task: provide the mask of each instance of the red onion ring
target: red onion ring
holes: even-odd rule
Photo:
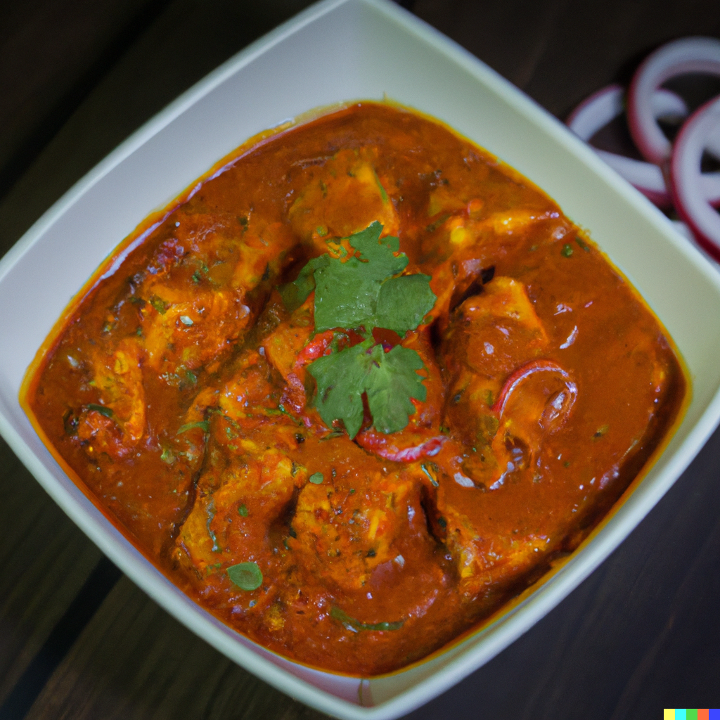
[[[593,135],[606,125],[624,112],[624,90],[620,85],[612,84],[600,90],[581,103],[573,112],[567,120],[568,127],[585,141],[589,142]],[[670,206],[671,200],[662,171],[657,165],[595,148],[596,153],[611,167],[659,207]],[[652,95],[652,109],[653,117],[676,117],[680,119],[687,117],[689,112],[684,100],[671,91],[659,88]],[[720,179],[718,179],[717,196],[720,201]]]
[[[572,112],[567,121],[567,125],[584,140],[588,141],[597,132],[603,127],[624,112],[625,107],[624,98],[625,92],[622,86],[615,84],[611,84],[591,95]],[[652,94],[652,111],[654,117],[675,117],[683,120],[689,113],[688,107],[682,98],[672,91],[661,88]]]
[[[676,140],[673,148],[670,167],[671,189],[676,208],[679,214],[691,228],[698,242],[711,256],[720,262],[720,216],[702,194],[700,164],[704,150],[720,142],[720,97],[712,100],[697,110],[683,126]]]
[[[561,366],[550,360],[536,360],[526,363],[512,372],[505,382],[500,392],[496,401],[491,409],[500,417],[502,417],[506,404],[510,396],[523,382],[536,373],[541,372],[552,372],[561,376],[564,380],[571,397],[571,408],[577,395],[577,387],[568,374]]]
[[[662,83],[675,76],[690,73],[703,73],[720,75],[720,40],[712,38],[694,37],[673,41],[661,47],[649,55],[639,67],[633,78],[628,92],[627,105],[628,123],[631,134],[639,150],[648,161],[661,165],[671,157],[671,144],[657,124],[652,112],[651,102],[655,92]]]
[[[588,143],[593,135],[623,112],[624,108],[624,92],[621,86],[615,84],[606,87],[595,93],[580,104],[567,119],[567,126]],[[611,167],[659,207],[669,207],[672,201],[662,169],[654,164],[594,148],[597,154]],[[686,118],[689,112],[684,100],[671,91],[660,88],[652,93],[652,113],[655,118],[662,117],[682,119]],[[702,176],[701,184],[703,197],[707,197],[712,205],[720,205],[720,173],[707,173]]]

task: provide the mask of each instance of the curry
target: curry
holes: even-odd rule
[[[100,271],[40,353],[25,385],[23,403],[45,441],[76,482],[149,559],[188,595],[233,628],[280,654],[320,668],[366,676],[389,672],[421,659],[490,617],[578,546],[648,463],[679,416],[688,387],[680,364],[658,321],[587,236],[542,191],[484,151],[437,122],[401,108],[370,102],[348,106],[244,145],[225,165],[166,211],[160,223],[140,227],[146,237],[102,276]]]

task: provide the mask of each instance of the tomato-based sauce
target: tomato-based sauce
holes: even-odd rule
[[[362,103],[332,112],[249,145],[168,214],[109,276],[97,279],[44,349],[24,390],[24,403],[49,446],[80,485],[145,555],[193,599],[235,629],[274,651],[317,667],[366,676],[389,672],[421,659],[487,618],[547,571],[555,559],[575,549],[645,466],[678,418],[687,390],[683,370],[657,319],[595,246],[544,193],[484,151],[429,118],[384,104]]]

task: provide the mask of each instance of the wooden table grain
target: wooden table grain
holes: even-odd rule
[[[615,553],[558,607],[498,657],[408,718],[601,720],[660,717],[665,707],[720,707],[720,432],[716,432],[674,487]],[[125,718],[314,720],[324,717],[253,677],[182,627],[128,580],[68,520],[0,440],[0,719]],[[0,253],[4,253],[47,208],[131,132],[221,62],[308,4],[305,0],[104,0],[30,0],[0,7]],[[406,0],[402,5],[467,48],[561,119],[584,97],[611,81],[626,81],[641,57],[661,42],[688,34],[720,37],[720,7],[715,0]],[[720,312],[720,308],[698,308],[698,312]]]

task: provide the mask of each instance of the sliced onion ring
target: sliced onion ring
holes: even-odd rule
[[[720,262],[720,216],[703,195],[701,185],[702,180],[701,163],[703,151],[720,143],[720,97],[712,100],[697,110],[683,126],[674,144],[670,167],[671,189],[676,208],[680,216],[691,228],[698,242],[711,256]]]
[[[568,127],[585,141],[589,142],[593,135],[606,125],[624,112],[624,90],[620,85],[612,84],[595,93],[578,106],[567,120]],[[596,149],[597,154],[611,167],[659,207],[665,207],[670,205],[671,200],[662,171],[659,166],[603,150]],[[689,112],[684,100],[674,93],[661,88],[652,93],[652,109],[653,117],[670,117],[681,119],[686,118]],[[715,197],[715,189],[720,202],[720,177],[716,188],[708,188],[708,192]]]
[[[658,125],[652,111],[652,101],[655,91],[668,79],[682,74],[701,73],[720,75],[720,40],[702,37],[690,37],[670,42],[652,53],[641,64],[633,77],[628,93],[627,103],[628,123],[631,134],[639,150],[648,161],[661,165],[669,159],[671,154],[671,143],[665,136]],[[720,151],[720,147],[714,149]]]
[[[612,84],[594,93],[576,107],[567,120],[568,127],[585,141],[589,141],[599,130],[624,112],[624,98],[625,92],[622,86],[616,84]],[[652,94],[652,109],[654,117],[672,117],[680,120],[688,116],[689,110],[683,99],[674,92],[661,88]]]
[[[535,360],[527,363],[516,369],[506,380],[491,410],[501,418],[507,402],[512,393],[530,377],[538,372],[552,372],[561,377],[565,383],[571,398],[570,409],[577,395],[577,387],[567,372],[558,364],[550,360]]]

